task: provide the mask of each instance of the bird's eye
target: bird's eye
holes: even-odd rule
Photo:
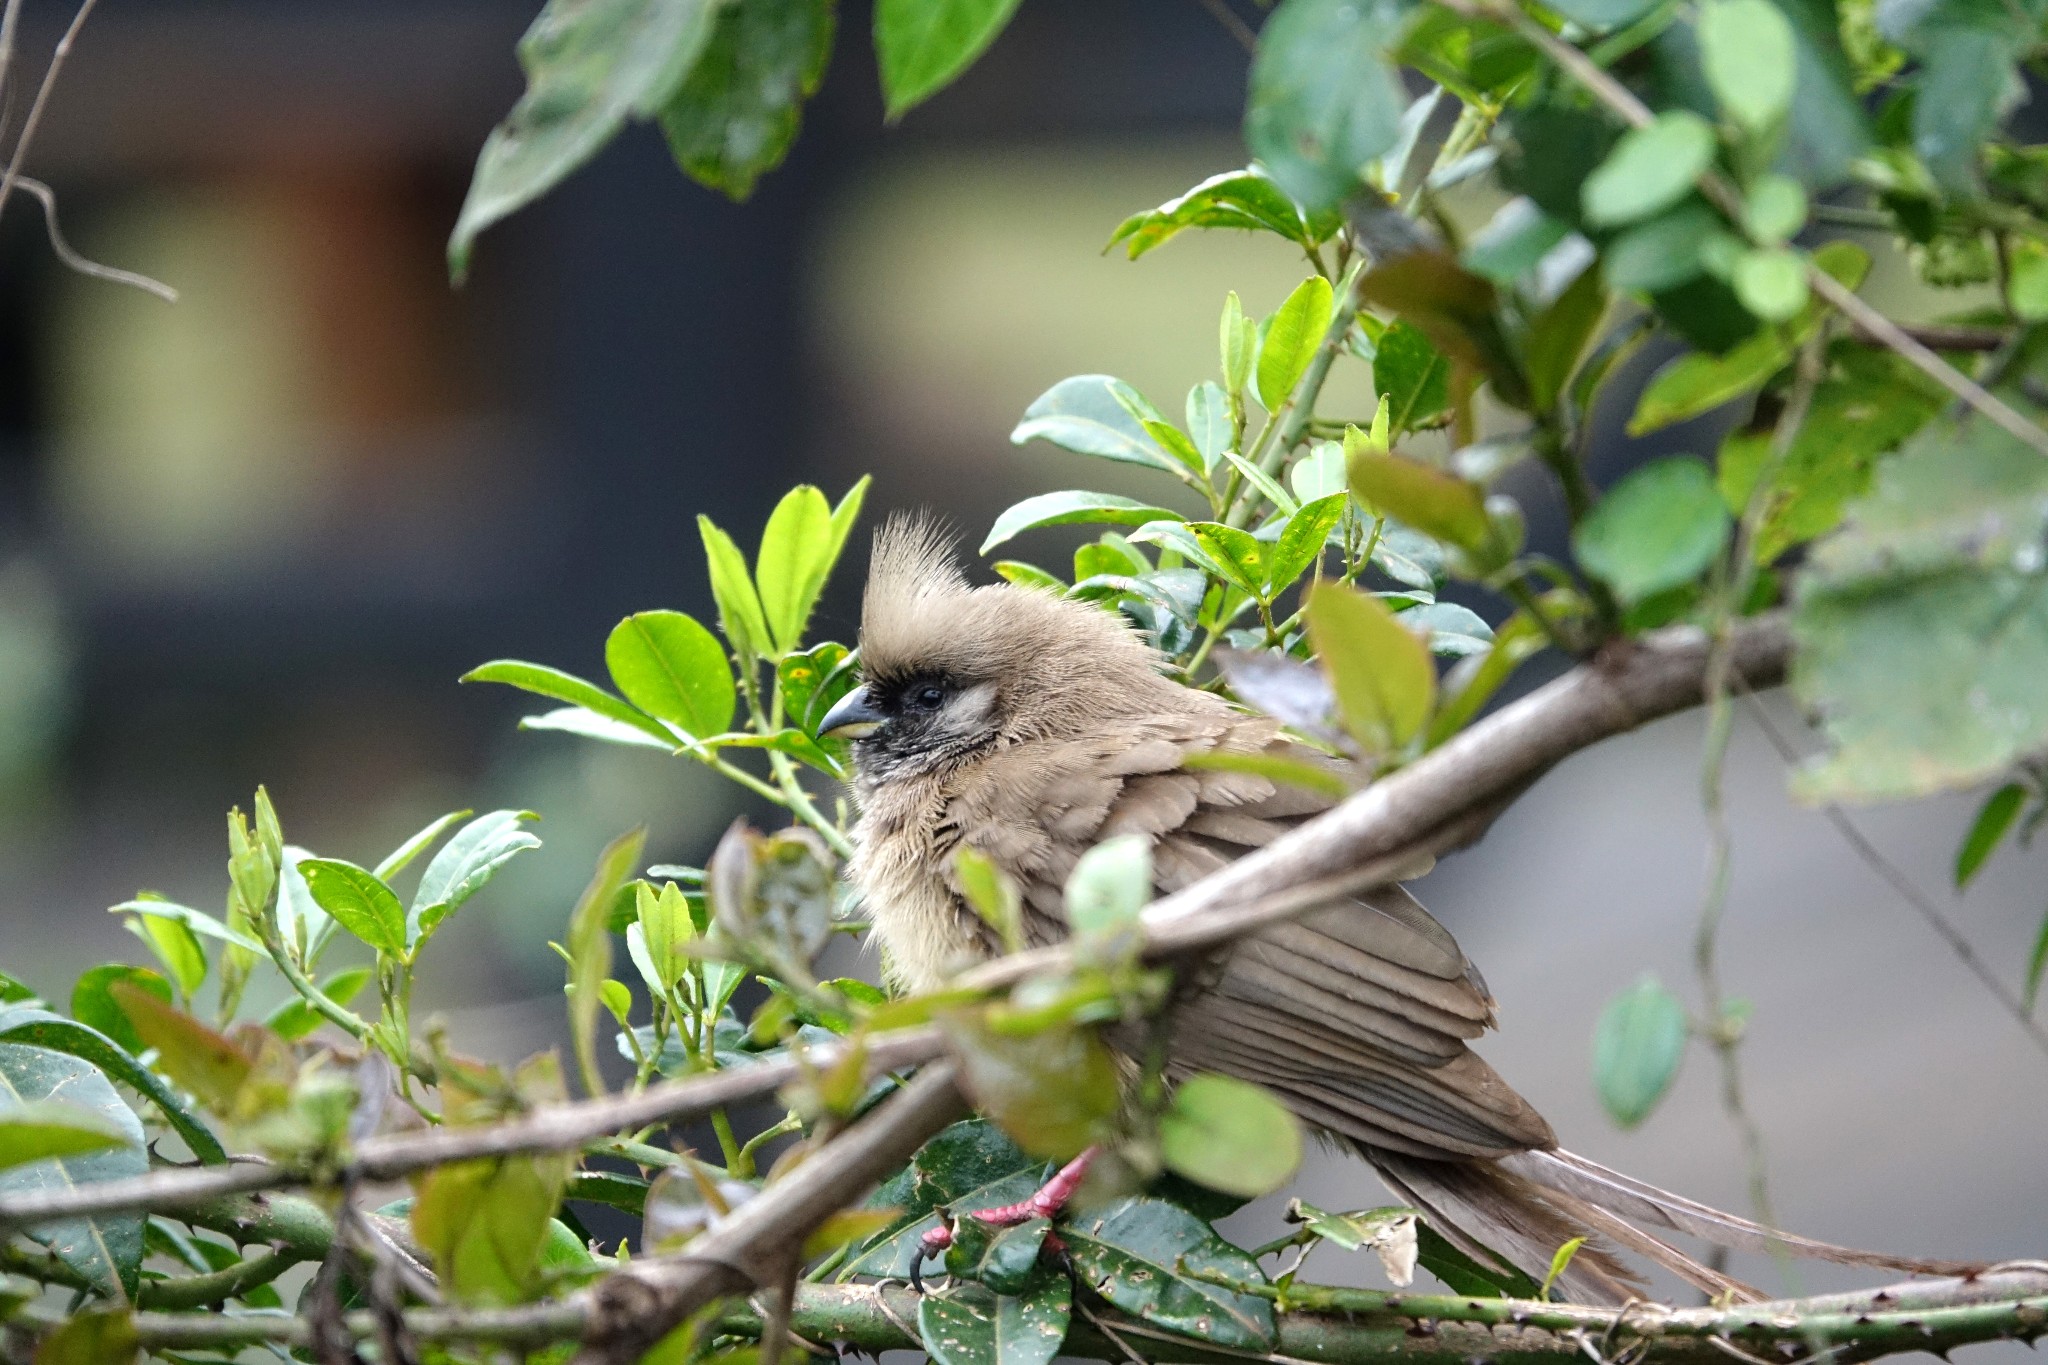
[[[916,709],[924,711],[936,710],[945,700],[945,691],[940,685],[928,684],[913,690],[909,697],[910,704]]]

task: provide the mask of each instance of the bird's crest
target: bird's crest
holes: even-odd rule
[[[972,592],[954,555],[954,535],[943,521],[927,512],[894,514],[876,534],[863,602],[862,627],[862,656],[868,672],[887,671],[895,661],[915,657],[925,648],[932,632],[933,610],[943,599],[962,597]]]

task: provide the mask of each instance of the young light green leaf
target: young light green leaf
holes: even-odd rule
[[[1627,476],[1600,501],[1574,534],[1574,551],[1584,568],[1606,582],[1624,602],[1633,603],[1692,580],[1705,571],[1725,547],[1733,522],[1705,464],[1693,457],[1671,457],[1648,464]]]
[[[1253,323],[1245,316],[1239,296],[1232,290],[1227,294],[1219,323],[1221,372],[1227,394],[1241,396],[1249,380],[1256,346],[1256,333]]]
[[[596,1061],[596,1034],[598,1011],[602,1008],[601,983],[610,976],[613,954],[609,926],[610,911],[621,889],[642,861],[646,830],[640,827],[614,839],[601,852],[593,875],[571,913],[567,935],[569,962],[569,1018],[572,1042],[586,1090],[593,1099],[604,1093]]]
[[[304,999],[294,998],[283,1003],[263,1020],[264,1026],[288,1041],[299,1041],[316,1031],[325,1020],[325,1016]],[[317,985],[320,993],[335,1004],[345,1007],[351,1003],[373,979],[373,970],[367,967],[354,967],[338,971]]]
[[[822,585],[822,573],[813,575],[813,564],[828,553],[831,513],[821,490],[811,485],[799,485],[785,494],[769,517],[757,558],[756,578],[761,603],[776,651],[792,650],[799,641],[817,593],[813,584]]]
[[[0,1169],[58,1157],[67,1157],[131,1144],[127,1127],[111,1123],[92,1109],[54,1098],[17,1102],[0,1095]]]
[[[1585,1236],[1577,1236],[1563,1243],[1552,1257],[1546,1276],[1541,1286],[1541,1297],[1548,1298],[1552,1288],[1569,1267],[1577,1252],[1589,1239]]]
[[[1602,1012],[1596,1028],[1594,1043],[1594,1076],[1602,1104],[1616,1125],[1625,1129],[1636,1127],[1650,1114],[1672,1083],[1683,1057],[1688,1027],[1683,1005],[1653,975],[1645,975],[1636,985],[1613,1000]]]
[[[512,660],[500,660],[484,664],[463,675],[459,682],[492,682],[504,684],[588,710],[620,723],[640,730],[672,749],[676,746],[675,736],[656,720],[599,687],[573,675],[547,666]]]
[[[1790,107],[1798,79],[1796,50],[1792,26],[1782,11],[1769,0],[1703,0],[1697,26],[1702,67],[1723,112],[1749,135],[1762,134],[1782,119]]]
[[[460,830],[429,864],[422,875],[407,915],[408,953],[416,952],[419,944],[425,941],[445,918],[486,884],[502,865],[521,852],[542,846],[538,837],[522,828],[522,822],[539,818],[530,811],[499,810],[477,818]]]
[[[1581,204],[1587,221],[1595,226],[1619,226],[1645,219],[1673,205],[1687,195],[1712,162],[1717,144],[1713,127],[1697,115],[1679,108],[1660,113],[1652,124],[1626,132],[1610,154],[1583,184]]]
[[[260,953],[264,951],[263,945],[247,935],[231,929],[217,918],[204,912],[146,894],[110,907],[108,913],[125,913],[156,917],[177,922],[190,931]]]
[[[1743,205],[1743,224],[1753,237],[1769,246],[1789,241],[1805,225],[1808,209],[1808,200],[1804,189],[1796,179],[1780,173],[1768,173],[1760,177],[1750,186]]]
[[[1248,532],[1217,522],[1189,523],[1187,528],[1203,551],[1203,560],[1217,567],[1225,581],[1251,597],[1264,600],[1266,575],[1265,557],[1267,546]]]
[[[1257,394],[1268,412],[1275,412],[1286,402],[1307,369],[1328,329],[1334,305],[1331,284],[1320,276],[1311,276],[1298,285],[1275,313],[1263,324],[1257,364]]]
[[[1329,674],[1346,727],[1368,752],[1382,755],[1405,744],[1422,729],[1433,705],[1436,685],[1435,667],[1426,646],[1375,599],[1346,585],[1324,581],[1312,587],[1305,598],[1309,634]]]
[[[1068,922],[1076,936],[1101,938],[1134,926],[1145,905],[1153,898],[1152,865],[1149,843],[1139,835],[1120,835],[1104,841],[1080,856],[1064,887]]]
[[[185,923],[178,919],[155,916],[137,916],[125,921],[124,927],[145,943],[156,957],[182,998],[190,1000],[203,984],[209,969],[206,953],[198,938]]]
[[[1969,883],[2006,836],[2023,806],[2027,792],[2020,783],[2008,783],[1991,794],[1981,807],[1958,851],[1954,874],[1955,885],[1960,889]]]
[[[1169,1107],[1159,1120],[1160,1155],[1169,1169],[1208,1188],[1254,1199],[1283,1187],[1299,1167],[1303,1145],[1300,1122],[1267,1091],[1250,1082],[1204,1072],[1188,1078],[1176,1087]]]
[[[1808,305],[1809,291],[1804,263],[1796,252],[1783,248],[1746,250],[1736,261],[1732,281],[1736,294],[1746,308],[1767,322],[1785,322],[1799,315]],[[1770,0],[1757,0],[1768,7]]]
[[[710,582],[724,633],[741,655],[767,655],[772,649],[772,637],[758,593],[744,556],[731,536],[704,515],[698,515],[698,527],[706,556]]]
[[[339,924],[381,954],[403,959],[407,951],[407,917],[404,908],[390,887],[368,870],[342,860],[305,859],[298,866],[315,901]]]
[[[1301,507],[1290,516],[1279,537],[1266,553],[1266,590],[1269,597],[1278,594],[1306,572],[1320,559],[1331,533],[1344,514],[1349,499],[1340,491],[1320,498]]]
[[[472,811],[465,809],[441,816],[413,835],[376,865],[373,871],[378,878],[387,880],[396,875],[406,867],[422,852],[458,822],[471,817]]]
[[[716,637],[693,618],[679,611],[645,611],[626,618],[615,627],[606,642],[606,662],[614,684],[635,706],[701,739],[727,730],[738,699],[732,669]]]
[[[874,12],[874,42],[889,121],[894,121],[953,81],[985,51],[1008,23],[1020,0],[878,0]]]
[[[1079,523],[1136,526],[1162,519],[1180,520],[1176,512],[1116,495],[1074,490],[1035,495],[1012,506],[998,517],[978,551],[983,554],[1026,531],[1047,526]]]
[[[1224,451],[1223,458],[1279,512],[1291,515],[1299,506],[1298,502],[1275,480],[1257,466],[1232,451]]]
[[[963,900],[996,933],[1006,952],[1020,952],[1025,947],[1021,893],[1015,882],[992,860],[969,845],[961,844],[954,856],[954,877]]]
[[[1365,438],[1353,427],[1347,429],[1345,440],[1352,489],[1371,510],[1475,554],[1485,550],[1492,538],[1492,527],[1486,513],[1484,492],[1476,485],[1413,459],[1372,453]]]
[[[1289,485],[1298,501],[1305,505],[1348,490],[1348,475],[1342,446],[1336,441],[1319,441],[1297,459],[1289,471]]]

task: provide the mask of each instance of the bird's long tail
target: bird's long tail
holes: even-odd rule
[[[1750,1301],[1764,1297],[1759,1291],[1696,1260],[1648,1230],[1684,1233],[1728,1249],[1766,1252],[1922,1275],[1966,1275],[1983,1270],[1982,1264],[1902,1257],[1848,1248],[1787,1233],[1679,1196],[1562,1150],[1521,1152],[1492,1162],[1458,1163],[1424,1160],[1373,1150],[1367,1155],[1396,1193],[1420,1210],[1442,1236],[1482,1263],[1508,1264],[1541,1280],[1558,1245],[1585,1234],[1650,1260],[1710,1295]],[[1641,1291],[1635,1275],[1596,1240],[1582,1247],[1558,1281],[1566,1294],[1581,1301],[1619,1302]]]

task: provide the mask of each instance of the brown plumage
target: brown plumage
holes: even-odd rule
[[[877,538],[859,640],[864,687],[834,710],[833,726],[855,735],[855,789],[860,811],[852,876],[865,898],[892,982],[925,991],[1000,948],[959,894],[952,855],[963,843],[990,857],[1023,888],[1027,938],[1038,945],[1065,938],[1062,887],[1080,855],[1104,837],[1135,833],[1151,840],[1157,892],[1176,891],[1329,806],[1330,799],[1247,774],[1186,766],[1193,754],[1289,748],[1276,722],[1164,677],[1157,654],[1109,611],[1012,585],[970,587],[952,561],[946,537],[925,521],[895,520]],[[1585,1233],[1652,1259],[1712,1293],[1752,1292],[1661,1242],[1638,1223],[1751,1249],[1775,1239],[1797,1253],[1928,1274],[1964,1268],[1857,1252],[1782,1234],[1665,1193],[1560,1150],[1549,1124],[1467,1045],[1494,1025],[1495,1000],[1453,938],[1400,886],[1331,904],[1244,940],[1202,968],[1172,1017],[1171,1071],[1217,1071],[1266,1085],[1310,1125],[1354,1148],[1449,1240],[1483,1261],[1499,1256],[1540,1279],[1559,1245]],[[1630,1294],[1633,1276],[1612,1254],[1591,1244],[1572,1260],[1564,1286],[1574,1297],[1615,1301]]]

